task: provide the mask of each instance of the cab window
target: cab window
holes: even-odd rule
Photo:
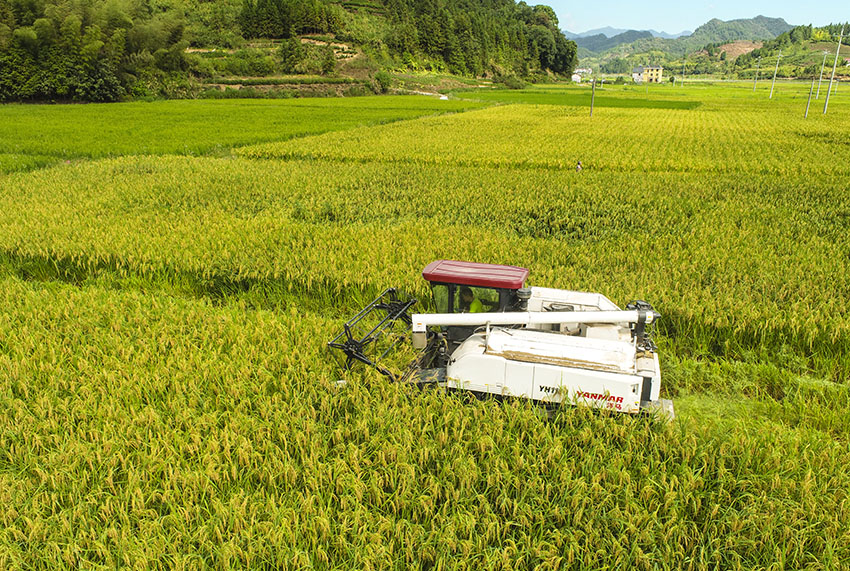
[[[454,298],[454,312],[460,313],[477,312],[497,312],[499,308],[499,293],[497,289],[479,287],[465,286],[456,286],[456,292]]]
[[[432,289],[435,305],[436,313],[450,313],[449,294],[449,286],[442,284],[432,284]]]

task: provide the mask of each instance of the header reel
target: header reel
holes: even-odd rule
[[[404,295],[395,288],[388,288],[366,306],[356,315],[343,325],[343,331],[336,335],[328,344],[334,358],[345,371],[349,371],[356,361],[374,368],[391,380],[397,380],[396,375],[381,364],[382,360],[400,344],[408,339],[412,321],[408,310],[417,303],[417,299]],[[338,353],[344,354],[344,360]]]

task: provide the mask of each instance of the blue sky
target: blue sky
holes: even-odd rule
[[[674,0],[657,0],[653,2],[631,2],[622,0],[610,1],[582,2],[575,0],[525,0],[531,6],[539,3],[551,5],[558,16],[561,28],[574,32],[579,32],[607,26],[629,29],[653,29],[670,33],[691,30],[713,18],[724,20],[754,17],[758,15],[783,18],[792,25],[811,24],[816,26],[834,22],[850,20],[850,2],[831,0],[817,2],[709,0],[682,3]]]

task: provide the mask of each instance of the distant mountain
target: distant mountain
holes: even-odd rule
[[[582,38],[599,35],[603,35],[608,38],[610,38],[619,34],[629,31],[628,29],[618,29],[607,26],[606,27],[594,29],[579,33],[571,34],[575,37],[568,39]]]
[[[613,28],[609,27],[600,28],[578,33],[571,32],[567,30],[561,30],[567,39],[575,40],[581,38],[588,38],[593,36],[602,35],[610,39],[628,32],[648,32],[653,37],[657,37],[667,39],[673,39],[693,33],[687,30],[674,34],[652,30],[638,30]]]
[[[592,36],[575,38],[576,45],[580,48],[584,48],[591,52],[599,53],[623,44],[631,43],[643,38],[653,38],[652,34],[648,31],[639,31],[629,30],[611,37],[607,37],[602,33]]]
[[[655,35],[652,31],[636,32],[627,32],[613,38],[605,38],[598,36],[574,39],[579,49],[579,57],[584,60],[600,57],[605,61],[613,57],[628,57],[640,54],[659,53],[669,56],[678,57],[700,50],[711,44],[720,44],[742,40],[757,41],[770,40],[794,28],[783,19],[759,16],[754,18],[725,21],[713,19],[697,28],[692,34],[670,39]]]
[[[689,37],[688,43],[692,45],[702,45],[740,40],[762,40],[771,39],[794,28],[782,18],[769,18],[762,15],[751,19],[741,19],[726,21],[713,19],[699,27]]]
[[[606,27],[575,34],[566,30],[562,31],[566,37],[575,41],[579,47],[594,53],[600,53],[618,46],[636,42],[645,42],[648,37],[676,42],[668,47],[673,51],[678,51],[698,49],[708,44],[730,42],[740,40],[770,40],[795,27],[781,18],[772,18],[759,15],[754,18],[725,21],[713,19],[700,26],[692,33],[685,31],[678,34],[670,34],[653,30],[636,31]],[[652,49],[658,49],[658,44],[654,41]]]
[[[690,36],[693,32],[688,30],[684,30],[676,34],[669,34],[665,32],[658,32],[654,30],[648,30],[654,37],[665,39],[675,39],[684,36]]]
[[[634,67],[648,64],[663,66],[668,79],[683,74],[689,77],[704,76],[744,79],[753,79],[758,75],[760,59],[763,73],[769,73],[767,68],[781,52],[782,59],[777,71],[781,77],[806,78],[818,77],[822,64],[823,48],[836,45],[843,24],[832,24],[820,27],[809,25],[797,26],[770,39],[757,40],[743,39],[705,43],[708,39],[727,38],[730,31],[740,30],[740,20],[727,27],[727,22],[711,21],[691,37],[669,40],[657,38],[644,38],[609,50],[601,54],[590,52],[582,47],[578,49],[582,67],[597,70],[603,74],[627,75]],[[781,24],[783,23],[752,19],[744,24]],[[770,34],[778,28],[759,31],[750,30],[747,34]]]

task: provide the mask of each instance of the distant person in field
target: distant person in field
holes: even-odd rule
[[[475,313],[484,312],[484,308],[482,302],[476,297],[474,295],[472,291],[469,287],[462,287],[460,290],[460,308],[462,313]]]
[[[577,163],[576,168],[576,172],[578,172],[582,171],[582,164],[580,160]]]

